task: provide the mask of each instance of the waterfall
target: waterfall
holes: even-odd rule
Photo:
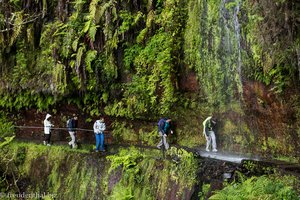
[[[239,81],[242,87],[242,77],[241,62],[241,49],[240,32],[240,25],[238,17],[238,15],[240,11],[240,0],[236,0],[237,4],[234,10],[233,20],[234,24],[235,34],[236,35],[237,51],[238,56],[237,57],[237,71],[239,79]],[[241,93],[242,91],[243,90],[239,91]]]

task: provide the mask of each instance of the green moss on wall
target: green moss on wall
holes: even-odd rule
[[[59,146],[51,146],[51,147],[29,143],[19,143],[15,142],[0,151],[0,153],[8,152],[7,156],[11,156],[10,161],[2,160],[0,168],[2,170],[9,161],[12,170],[6,172],[8,176],[13,173],[18,176],[17,185],[22,185],[24,180],[27,184],[22,186],[21,191],[27,193],[43,193],[55,195],[55,198],[64,199],[95,199],[99,198],[108,199],[113,199],[117,198],[126,199],[148,199],[167,198],[167,196],[175,194],[176,199],[180,199],[188,191],[192,189],[197,180],[195,180],[198,164],[193,155],[182,149],[171,148],[167,156],[171,158],[177,157],[177,162],[167,159],[162,159],[161,151],[155,150],[146,150],[141,151],[137,148],[121,149],[117,154],[103,157],[98,154],[82,151],[74,150]],[[10,186],[6,188],[1,186],[1,191],[6,192],[17,192],[21,188]]]
[[[18,0],[2,2],[0,9],[0,107],[12,111],[32,108],[41,111],[55,110],[59,106],[67,104],[75,105],[91,117],[105,114],[114,117],[123,117],[127,119],[153,121],[163,116],[170,116],[178,122],[176,136],[173,142],[186,146],[201,146],[205,144],[201,121],[213,112],[221,117],[217,135],[224,150],[232,149],[237,146],[241,149],[256,146],[258,150],[284,155],[296,154],[299,142],[299,99],[297,93],[294,102],[279,100],[287,105],[294,104],[289,119],[297,118],[288,124],[289,128],[297,130],[284,133],[278,131],[273,138],[273,132],[257,130],[251,120],[245,121],[246,115],[256,112],[255,107],[251,107],[245,113],[244,84],[249,80],[256,80],[270,86],[271,91],[281,94],[285,91],[292,93],[290,88],[297,88],[299,71],[299,26],[297,21],[299,14],[299,3],[288,1],[279,1],[271,5],[267,2],[232,0],[177,0],[120,2],[108,0],[94,0],[54,1],[38,0],[25,3]],[[154,145],[159,139],[154,129],[142,128],[138,130],[129,126],[115,123],[113,133],[117,141],[126,141]],[[187,71],[196,75],[198,83],[196,87],[182,80],[189,75]],[[267,103],[262,97],[264,92],[258,88],[253,88],[259,97],[259,106],[264,107]],[[184,91],[186,87],[194,90]],[[60,180],[53,174],[53,179]],[[257,140],[263,135],[263,140]]]
[[[222,107],[238,97],[239,99],[239,95],[234,95],[242,92],[240,72],[241,68],[240,57],[239,36],[235,20],[236,14],[236,8],[239,7],[239,3],[234,4],[223,1],[196,1],[189,1],[187,25],[185,32],[185,59],[189,66],[196,71],[202,89],[202,93],[210,104],[218,107]]]
[[[168,152],[168,156],[177,157],[179,162],[175,163],[171,161],[159,159],[161,156],[159,151],[147,150],[141,154],[138,149],[133,148],[121,150],[118,155],[109,156],[108,159],[112,161],[110,171],[117,170],[122,170],[122,178],[111,191],[112,198],[124,195],[128,198],[138,199],[142,197],[145,199],[154,199],[158,198],[163,199],[168,198],[171,192],[176,194],[176,199],[181,199],[181,197],[184,193],[186,189],[191,189],[196,182],[195,178],[198,165],[192,154],[187,152],[184,150],[172,147]],[[176,190],[173,190],[175,186]]]

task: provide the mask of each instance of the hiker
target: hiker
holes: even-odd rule
[[[104,146],[104,132],[106,128],[106,126],[104,122],[104,118],[100,118],[99,120],[96,120],[93,126],[94,131],[96,140],[96,152],[100,151],[99,150],[104,152],[105,151]]]
[[[216,139],[215,134],[213,130],[213,125],[217,124],[216,123],[213,119],[213,117],[212,116],[208,116],[203,122],[203,134],[205,135],[206,141],[206,151],[209,152],[210,150],[211,142],[212,144],[212,150],[213,152],[217,152]]]
[[[50,118],[53,117],[49,114],[47,114],[44,121],[44,139],[43,144],[49,146],[51,146],[50,142],[51,134],[51,127],[55,127],[54,126],[50,121]]]
[[[166,150],[169,148],[169,144],[167,142],[166,138],[168,134],[169,130],[172,135],[173,133],[174,132],[170,129],[170,125],[171,119],[169,118],[161,118],[158,123],[158,132],[161,138],[161,139],[158,145],[157,146],[158,149],[161,149],[161,145],[162,147],[163,143]]]
[[[72,118],[71,118],[67,121],[67,125],[68,131],[70,135],[71,139],[72,140],[68,143],[71,148],[76,148],[77,144],[76,146],[76,130],[78,122],[78,118],[77,118],[76,114],[73,114]]]

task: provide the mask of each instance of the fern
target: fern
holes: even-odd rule
[[[97,32],[97,28],[100,27],[93,24],[90,28],[88,33],[89,37],[93,43],[95,40],[95,36]]]
[[[72,46],[73,51],[75,51],[76,53],[78,46],[79,38],[77,38],[73,41]]]
[[[268,177],[266,176],[248,178],[248,179],[241,183],[233,183],[227,186],[220,191],[218,191],[212,196],[208,199],[216,200],[227,199],[285,199],[288,200],[297,199],[297,194],[286,180],[294,178],[290,176],[279,177],[278,175]]]
[[[85,51],[85,47],[83,43],[82,43],[78,49],[76,56],[76,66],[78,69],[81,65],[81,63],[82,57]]]
[[[74,8],[77,10],[72,14],[71,19],[73,20],[77,20],[77,19],[82,11],[83,7],[83,6],[86,2],[86,0],[75,0],[74,5],[75,3]]]
[[[113,0],[110,1],[105,3],[101,5],[99,13],[97,16],[99,19],[103,17],[105,12],[107,11],[110,6],[111,8],[112,2],[111,1]]]
[[[98,52],[94,50],[91,50],[87,51],[85,59],[85,63],[87,67],[88,68],[86,68],[89,73],[93,73],[93,71],[91,63],[94,59],[95,60],[97,53]]]
[[[83,29],[84,34],[85,33],[88,32],[92,23],[91,19],[90,21],[89,19],[88,22],[87,20]]]
[[[19,11],[21,12],[16,12],[14,13],[15,19],[14,18],[14,23],[13,27],[14,25],[13,33],[10,37],[10,40],[9,45],[12,46],[14,42],[15,42],[17,38],[21,33],[23,26],[23,18],[24,14],[23,11]]]
[[[59,63],[57,63],[53,70],[53,76],[52,81],[54,85],[54,91],[59,93],[64,94],[67,86],[66,78],[65,67],[63,64]]]

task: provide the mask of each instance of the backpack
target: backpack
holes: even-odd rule
[[[68,119],[67,121],[67,125],[68,131],[73,131],[73,120],[72,119]]]
[[[160,127],[164,128],[166,120],[166,118],[161,118],[158,123],[158,127]]]

